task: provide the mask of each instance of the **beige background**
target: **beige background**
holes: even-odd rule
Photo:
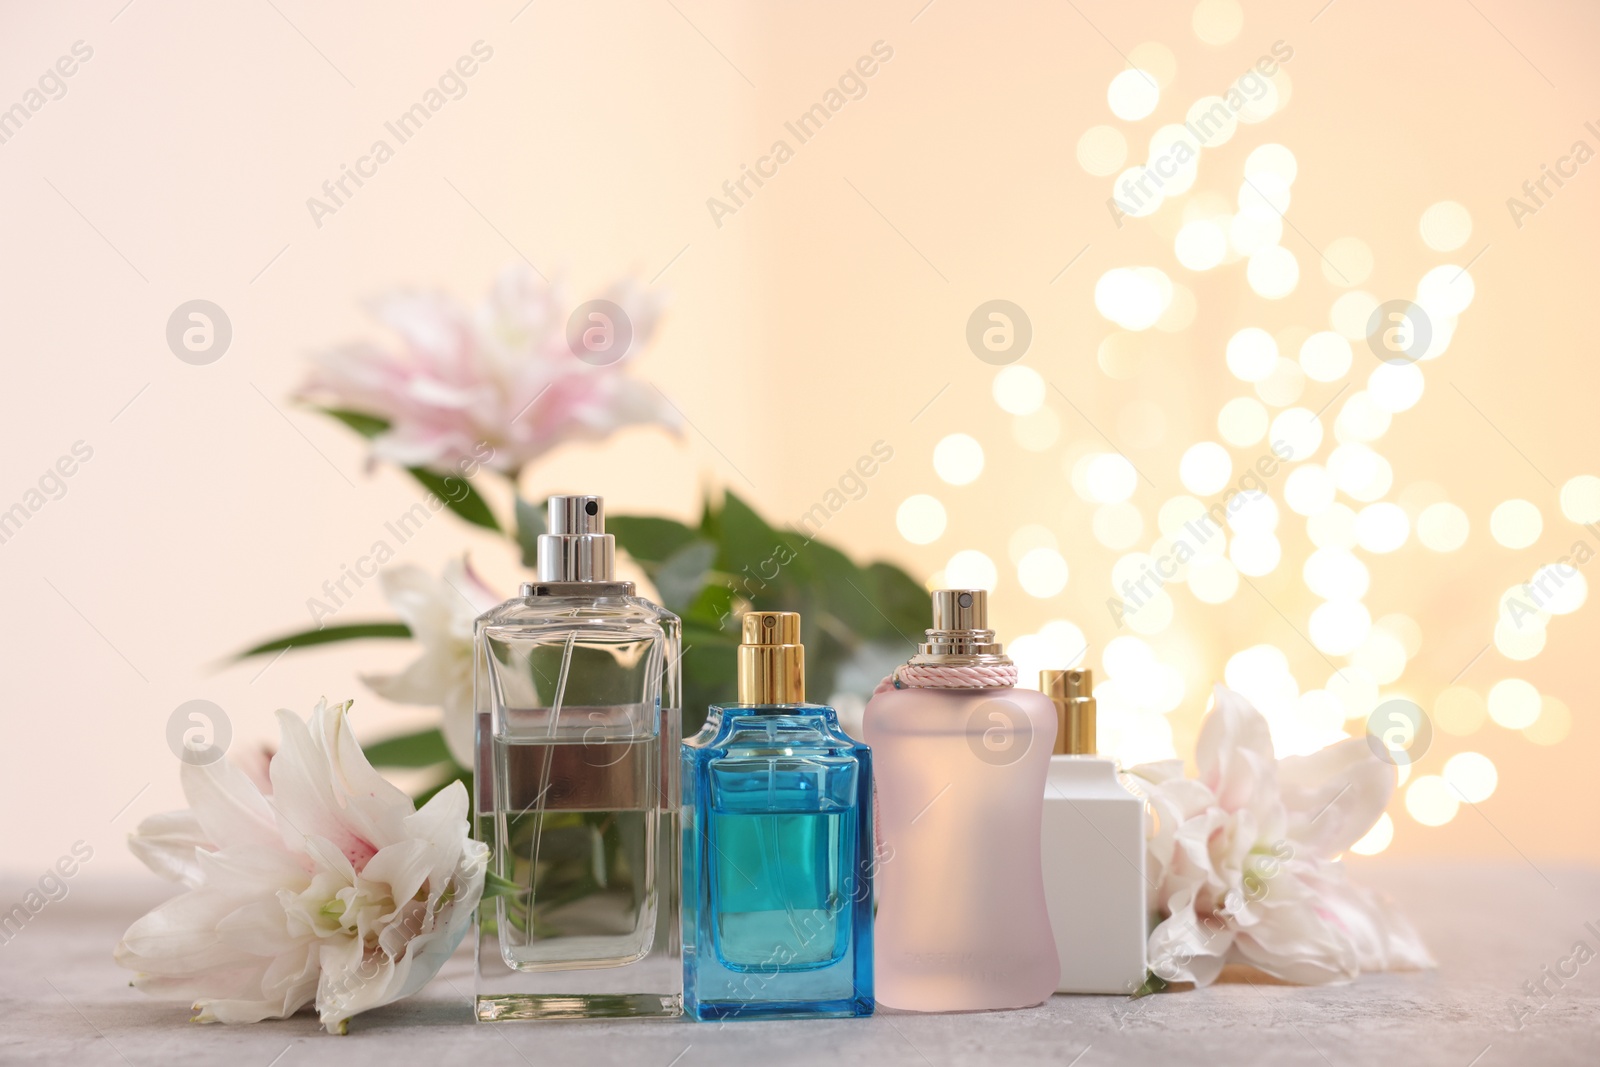
[[[1301,166],[1290,219],[1308,244],[1358,235],[1377,255],[1370,291],[1409,293],[1424,270],[1474,254],[1477,294],[1447,355],[1428,366],[1428,393],[1381,441],[1397,486],[1434,481],[1470,513],[1473,534],[1463,551],[1370,557],[1373,616],[1404,610],[1423,626],[1424,648],[1395,689],[1427,705],[1489,639],[1500,593],[1558,555],[1574,536],[1549,483],[1596,472],[1592,331],[1599,168],[1588,166],[1519,231],[1503,201],[1582,136],[1600,85],[1591,54],[1600,12],[1577,5],[1320,3],[1249,4],[1237,39],[1210,47],[1191,30],[1192,5],[902,3],[751,6],[687,0],[557,5],[221,3],[0,5],[0,106],[8,106],[79,39],[95,54],[0,153],[0,306],[6,341],[0,507],[11,505],[79,439],[94,456],[0,553],[6,709],[0,768],[6,871],[37,873],[80,838],[93,843],[95,877],[135,866],[119,841],[141,816],[181,804],[163,725],[176,704],[205,697],[228,710],[240,748],[274,735],[271,710],[356,695],[360,733],[374,739],[427,717],[383,704],[356,677],[409,659],[402,646],[349,646],[231,667],[226,657],[249,642],[308,623],[305,602],[419,496],[401,473],[366,469],[361,441],[288,401],[313,349],[380,332],[359,302],[401,283],[442,288],[475,302],[501,267],[521,255],[586,296],[630,270],[674,293],[658,343],[638,365],[694,423],[676,445],[649,429],[557,453],[525,474],[524,491],[601,490],[618,510],[693,514],[702,485],[729,484],[775,518],[796,518],[880,437],[896,455],[825,533],[861,557],[890,557],[925,578],[960,548],[981,548],[1002,565],[996,611],[1004,638],[1067,617],[1100,646],[1116,633],[1103,609],[1114,553],[1096,544],[1061,457],[1100,439],[1055,395],[1063,440],[1041,454],[1018,449],[962,334],[973,306],[999,295],[1028,307],[1037,332],[1027,360],[1105,428],[1133,398],[1158,402],[1167,417],[1166,441],[1128,454],[1153,480],[1134,497],[1147,519],[1175,492],[1183,443],[1214,436],[1218,406],[1248,389],[1225,373],[1221,345],[1245,320],[1323,329],[1334,289],[1291,233],[1303,275],[1296,293],[1265,310],[1232,267],[1193,278],[1175,264],[1163,216],[1114,228],[1103,206],[1110,181],[1083,173],[1073,149],[1087,126],[1111,122],[1105,88],[1135,44],[1158,40],[1177,55],[1177,74],[1154,118],[1125,125],[1135,146],[1281,39],[1295,47],[1288,108],[1205,158],[1197,187],[1231,195],[1245,153],[1269,139],[1291,147]],[[1517,665],[1490,649],[1460,679],[1481,691],[1508,674],[1527,678],[1574,709],[1571,736],[1549,749],[1491,724],[1471,738],[1441,738],[1420,771],[1467,747],[1491,755],[1501,775],[1495,796],[1440,828],[1419,827],[1395,800],[1395,854],[1600,858],[1592,652],[1599,631],[1594,604],[1552,622],[1543,654]],[[1245,590],[1218,610],[1177,589],[1178,620],[1150,643],[1185,671],[1186,703],[1172,715],[1179,749],[1189,748],[1209,684],[1232,652],[1267,641],[1284,650],[1305,689],[1328,671],[1296,632],[1316,602],[1300,583],[1304,521],[1285,513],[1285,564],[1259,584],[1284,615]],[[1111,327],[1094,309],[1093,282],[1112,266],[1156,262],[1200,297],[1193,328],[1156,338],[1130,381],[1102,374],[1094,352]],[[315,227],[304,203],[480,38],[494,59],[337,214]],[[748,205],[715,227],[704,203],[881,38],[895,57]],[[1010,532],[1030,521],[1054,528],[1073,571],[1065,592],[1046,602],[1023,595],[1005,555]],[[217,301],[233,320],[233,347],[213,366],[181,364],[163,341],[168,314],[194,297]],[[439,517],[401,555],[434,569],[463,549],[503,588],[517,578],[509,549]],[[939,484],[928,457],[936,440],[959,429],[990,446],[986,473],[962,489]],[[1417,234],[1422,209],[1447,198],[1468,206],[1476,228],[1461,254],[1430,253]],[[1513,496],[1535,501],[1546,517],[1539,544],[1515,553],[1488,538],[1488,511]],[[936,492],[952,513],[943,538],[918,548],[896,533],[895,508],[912,492]],[[370,583],[343,619],[390,614]]]

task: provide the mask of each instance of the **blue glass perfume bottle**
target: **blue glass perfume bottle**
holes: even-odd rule
[[[682,745],[683,833],[683,951],[685,1012],[701,1020],[772,1017],[859,1017],[873,1014],[871,760],[869,747],[843,734],[833,708],[804,702],[804,665],[797,613],[764,611],[745,614],[739,656],[739,703],[712,706],[703,729]]]

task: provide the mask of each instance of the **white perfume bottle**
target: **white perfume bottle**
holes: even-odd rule
[[[1095,707],[1089,670],[1041,671],[1041,689],[1055,703],[1058,717],[1057,739],[1046,782],[1041,842],[1044,879],[1049,914],[1060,963],[1059,993],[1131,995],[1146,980],[1145,803],[1119,783],[1115,761],[1096,755]]]

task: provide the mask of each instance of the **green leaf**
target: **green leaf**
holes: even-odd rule
[[[711,494],[707,492],[703,499],[698,529],[702,535],[713,540],[720,540],[720,522],[718,509],[714,506]]]
[[[776,563],[773,557],[780,547],[779,536],[750,506],[729,490],[725,495],[722,509],[718,518],[721,551],[717,561],[718,569],[735,577],[736,583],[744,576],[759,584],[767,582]]]
[[[1153,994],[1162,992],[1169,988],[1170,983],[1150,970],[1144,983],[1130,995],[1130,999],[1138,999]]]
[[[341,641],[370,638],[408,638],[412,636],[410,629],[404,622],[373,622],[333,626],[282,636],[265,642],[238,654],[239,659],[287,649],[305,647]]]
[[[807,583],[815,589],[826,594],[827,611],[859,634],[872,633],[884,623],[868,589],[869,581],[856,565],[840,551],[820,541],[810,541],[800,550],[797,558],[806,564],[811,580]]]
[[[694,540],[675,552],[657,567],[652,577],[664,605],[673,612],[681,614],[692,604],[708,580],[710,568],[717,554],[717,546],[709,541]]]
[[[488,902],[498,897],[517,898],[525,892],[526,888],[492,871],[488,871],[485,875],[485,882],[481,900]]]
[[[537,537],[546,532],[546,508],[526,500],[518,493],[515,499],[515,515],[517,527],[517,540],[521,550],[521,561],[524,566],[532,568],[537,566]]]
[[[904,571],[894,565],[879,561],[869,565],[861,571],[867,583],[863,588],[882,614],[876,616],[876,624],[869,631],[869,635],[883,641],[905,640],[915,643],[923,639],[923,632],[929,624],[930,601],[928,591]]]
[[[894,660],[919,639],[928,622],[928,597],[923,587],[902,569],[883,561],[862,566],[836,547],[785,527],[774,527],[735,493],[707,494],[697,528],[657,517],[627,516],[607,520],[625,549],[653,577],[665,603],[683,619],[683,726],[686,736],[700,727],[708,704],[727,702],[736,691],[737,608],[797,610],[806,618],[808,677],[817,693],[831,693],[844,667],[852,686],[880,660]],[[706,566],[703,554],[715,545],[716,555]]]
[[[733,602],[733,592],[725,583],[708,581],[701,589],[693,602],[680,614],[687,630],[694,626],[709,634],[720,634],[725,637],[731,637],[736,630],[737,622],[732,616]]]
[[[674,520],[650,516],[606,516],[606,531],[614,535],[618,544],[641,564],[660,564],[697,538],[696,530]]]
[[[442,475],[424,468],[407,468],[413,476],[431,492],[438,496],[448,507],[468,522],[496,532],[501,532],[502,528],[484,498],[475,490],[467,479],[456,475]]]
[[[488,504],[465,478],[455,475],[442,475],[424,468],[407,468],[417,480],[466,521],[500,533],[501,528]],[[390,422],[383,418],[348,409],[320,408],[324,413],[340,421],[362,436],[371,439],[389,428]]]
[[[321,408],[322,412],[342,422],[362,436],[370,439],[389,428],[390,424],[388,420],[360,412],[345,409]]]
[[[718,647],[727,649],[736,648],[739,642],[738,634],[722,629],[713,628],[686,622],[682,630],[681,640],[684,650],[691,648]]]
[[[417,733],[389,738],[363,747],[370,764],[381,767],[403,767],[408,768],[429,767],[448,762],[452,762],[453,758],[440,730],[436,728]]]

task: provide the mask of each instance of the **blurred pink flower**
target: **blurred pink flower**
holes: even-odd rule
[[[677,432],[681,416],[656,388],[628,376],[629,363],[653,336],[660,310],[659,297],[624,280],[603,296],[622,311],[610,324],[612,349],[583,360],[574,354],[567,340],[569,310],[559,286],[548,284],[520,263],[503,271],[482,307],[474,311],[441,294],[399,290],[376,301],[373,313],[400,336],[398,348],[358,342],[315,354],[313,370],[299,396],[323,406],[375,416],[390,423],[373,441],[374,456],[404,466],[456,472],[482,464],[511,473],[565,441],[603,439],[626,425],[654,423]]]
[[[1197,745],[1198,779],[1184,778],[1181,760],[1144,764],[1129,770],[1150,802],[1157,823],[1147,845],[1152,912],[1160,919],[1147,944],[1151,970],[1162,979],[1208,985],[1229,962],[1248,965],[1291,983],[1311,984],[1350,981],[1363,970],[1417,969],[1434,964],[1414,929],[1384,900],[1350,882],[1339,856],[1367,833],[1385,809],[1397,783],[1394,769],[1376,758],[1362,739],[1348,739],[1313,754],[1276,760],[1266,719],[1241,695],[1217,685],[1214,706],[1202,726]]]

